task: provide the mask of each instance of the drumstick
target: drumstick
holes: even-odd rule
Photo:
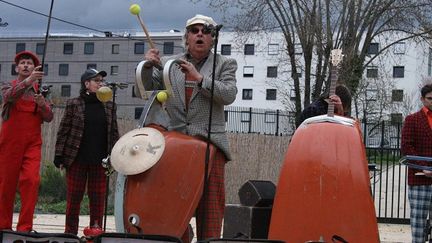
[[[136,15],[143,30],[145,34],[150,45],[151,49],[155,49],[155,47],[153,41],[152,41],[145,25],[143,21],[140,16],[141,7],[137,4],[132,4],[129,8],[129,10],[132,15]]]
[[[139,14],[136,14],[137,17],[143,30],[144,31],[148,41],[151,49],[155,49],[155,46],[151,38],[150,37],[150,36],[144,23]],[[160,63],[156,63],[154,64],[157,69],[162,70],[163,70],[163,69]]]
[[[148,41],[151,48],[151,49],[155,49],[154,43],[153,43],[152,39],[151,39],[146,27],[144,23],[139,14],[136,15],[143,30],[146,36]]]

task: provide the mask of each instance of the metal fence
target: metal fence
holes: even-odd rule
[[[377,217],[380,222],[397,223],[409,223],[409,210],[407,198],[407,169],[405,166],[401,166],[398,162],[400,158],[400,149],[396,148],[367,148],[368,162],[376,164],[376,170],[371,171],[371,189],[374,200]]]
[[[364,141],[365,146],[371,148],[400,148],[400,144],[402,123],[397,123],[389,121],[383,121],[379,122],[371,122],[367,123],[362,121],[362,129]]]
[[[293,134],[295,130],[295,118],[293,114],[282,110],[261,109],[248,107],[234,107],[230,106],[225,108],[226,129],[228,132],[245,133],[253,133],[280,136]]]
[[[376,170],[371,171],[371,189],[374,200],[377,217],[379,222],[398,223],[409,223],[409,209],[407,197],[407,168],[399,164],[399,160],[401,156],[400,150],[402,123],[396,123],[388,121],[383,121],[375,123],[362,123],[364,142],[366,147],[368,162],[376,165]]]

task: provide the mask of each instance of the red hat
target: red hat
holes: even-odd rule
[[[18,65],[18,62],[21,56],[26,55],[28,56],[33,60],[35,68],[36,67],[40,65],[40,63],[39,58],[33,53],[29,51],[22,51],[18,53],[17,53],[14,60],[15,60],[15,64]]]

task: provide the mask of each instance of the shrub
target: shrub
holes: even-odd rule
[[[65,172],[58,169],[51,163],[43,163],[40,188],[39,191],[39,202],[44,203],[57,203],[66,200],[66,183]]]

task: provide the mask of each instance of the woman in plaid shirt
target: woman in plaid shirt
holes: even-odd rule
[[[96,96],[96,91],[104,85],[103,78],[107,75],[105,71],[98,71],[94,69],[88,69],[81,75],[81,89],[79,97],[73,98],[67,101],[65,112],[61,122],[57,136],[55,157],[54,164],[59,168],[66,167],[67,187],[67,200],[65,233],[77,234],[78,232],[80,205],[87,185],[87,192],[90,203],[90,226],[101,225],[103,216],[106,188],[106,181],[105,170],[102,166],[102,159],[106,157],[119,137],[117,124],[116,107],[111,101],[104,103],[100,102]]]

